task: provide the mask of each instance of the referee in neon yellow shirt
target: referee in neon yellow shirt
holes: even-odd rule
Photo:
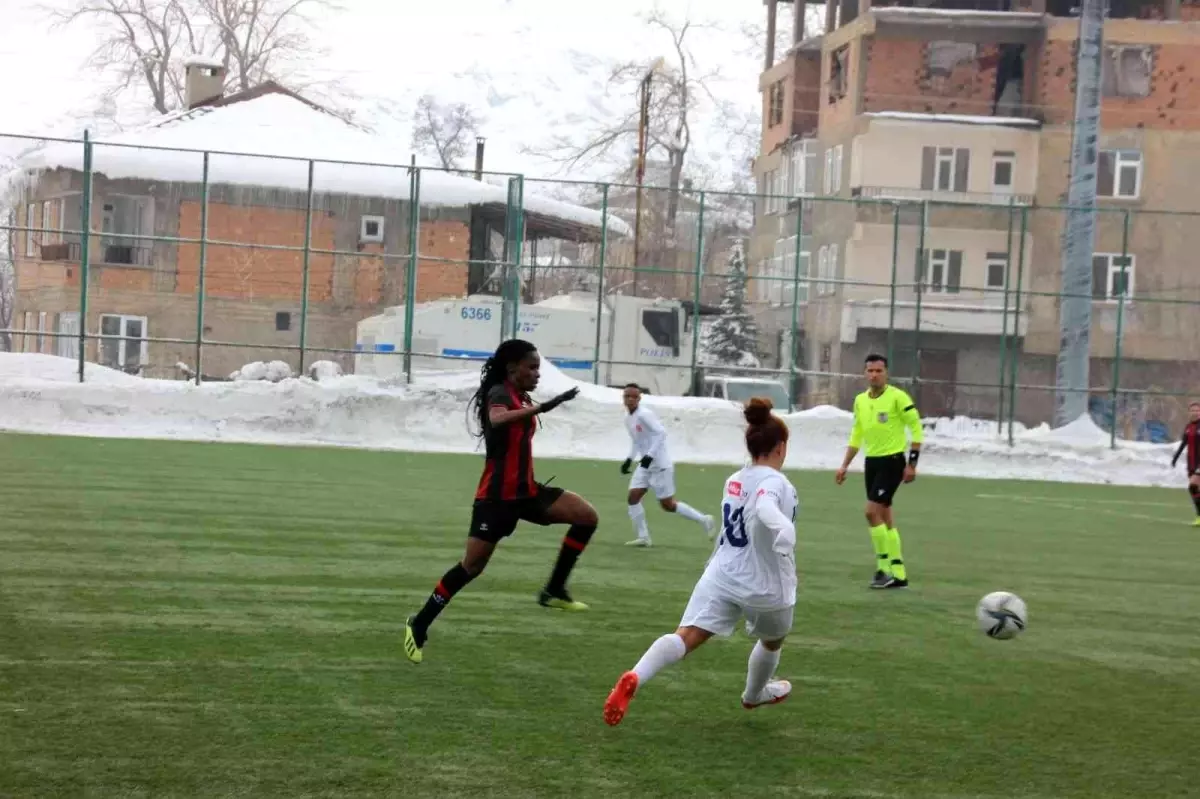
[[[909,584],[902,554],[900,536],[895,523],[892,508],[893,497],[901,483],[909,483],[916,479],[916,467],[923,438],[923,431],[919,414],[910,396],[904,391],[888,384],[888,361],[883,355],[871,354],[865,358],[865,374],[869,389],[856,396],[854,404],[854,421],[849,443],[842,465],[835,477],[838,486],[844,483],[848,468],[865,442],[865,478],[867,500],[865,512],[877,561],[877,569],[870,585],[873,589],[903,588]]]

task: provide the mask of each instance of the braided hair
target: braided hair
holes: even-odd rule
[[[477,438],[483,438],[490,426],[487,402],[487,396],[493,387],[503,384],[508,377],[509,367],[518,363],[532,352],[536,352],[536,346],[530,342],[519,339],[511,339],[502,342],[492,355],[484,362],[481,368],[480,386],[473,394],[468,405],[468,430]]]

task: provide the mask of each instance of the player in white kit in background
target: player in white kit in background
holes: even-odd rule
[[[794,522],[798,501],[795,489],[781,472],[786,457],[789,432],[785,423],[772,413],[769,399],[752,398],[743,412],[748,424],[745,437],[752,464],[732,475],[725,483],[722,514],[723,527],[718,545],[692,594],[676,632],[658,638],[631,670],[622,674],[606,701],[603,715],[608,725],[620,724],[636,691],[662,669],[679,661],[714,635],[730,636],[741,618],[745,617],[747,634],[758,640],[750,655],[745,686],[741,699],[744,709],[785,701],[792,689],[789,681],[772,679],[780,658],[781,645],[792,627],[797,581],[794,553],[796,538]]]
[[[626,544],[630,546],[650,547],[651,541],[642,500],[648,489],[653,489],[663,511],[676,513],[701,525],[711,539],[715,531],[714,519],[675,499],[674,469],[666,445],[666,430],[651,409],[641,405],[641,389],[635,384],[629,384],[624,389],[623,402],[628,412],[625,423],[631,439],[631,451],[621,468],[622,474],[629,474],[636,460],[640,461],[631,478],[628,496],[629,514],[637,537]]]

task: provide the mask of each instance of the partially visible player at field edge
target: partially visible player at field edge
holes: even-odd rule
[[[659,637],[631,670],[622,674],[604,704],[604,719],[609,726],[619,724],[640,687],[665,667],[677,662],[715,635],[730,636],[739,620],[745,617],[747,634],[758,640],[749,657],[745,687],[740,700],[746,710],[783,701],[791,694],[791,682],[772,679],[779,662],[781,647],[792,626],[797,584],[794,550],[796,542],[795,519],[798,502],[795,489],[781,472],[786,457],[789,432],[785,423],[771,412],[771,400],[753,397],[743,412],[748,425],[744,438],[752,463],[732,475],[725,483],[722,508],[723,528],[718,545],[695,587],[676,632]]]
[[[622,475],[633,471],[628,494],[628,507],[636,538],[626,544],[632,546],[651,547],[651,540],[642,500],[648,489],[653,489],[662,509],[669,513],[675,513],[702,526],[710,539],[715,531],[713,518],[699,512],[685,503],[675,499],[674,468],[667,447],[667,432],[653,411],[641,402],[642,394],[640,387],[632,383],[625,386],[623,393],[623,402],[628,412],[625,423],[631,442],[630,454],[621,467]],[[632,469],[635,460],[639,461],[636,469]]]
[[[528,395],[539,383],[540,357],[533,343],[515,339],[503,342],[482,367],[480,385],[470,401],[469,412],[478,424],[476,435],[485,441],[485,464],[475,497],[464,558],[443,575],[422,609],[406,621],[404,639],[405,654],[413,663],[421,663],[429,627],[453,597],[484,570],[499,541],[513,533],[519,520],[542,525],[570,524],[548,582],[537,599],[541,606],[569,611],[585,611],[587,606],[570,598],[565,584],[577,560],[595,532],[598,522],[597,512],[586,500],[568,491],[538,483],[534,478],[532,440],[538,422],[535,417],[575,398],[579,388],[572,388],[539,405]]]
[[[1172,459],[1171,466],[1175,467],[1180,456],[1186,450],[1186,460],[1189,478],[1189,492],[1198,516],[1192,522],[1193,526],[1200,527],[1200,402],[1191,402],[1188,407],[1189,421],[1184,430],[1179,446]]]
[[[892,510],[893,498],[901,483],[911,483],[915,478],[923,435],[920,416],[910,396],[902,390],[888,384],[888,361],[883,355],[871,354],[865,358],[865,374],[869,388],[857,396],[854,403],[854,422],[844,460],[835,477],[838,486],[845,481],[847,469],[865,442],[865,482],[867,497],[865,512],[876,557],[876,570],[870,586],[875,589],[902,588],[909,584],[902,553],[901,541]],[[905,448],[909,449],[906,463]]]

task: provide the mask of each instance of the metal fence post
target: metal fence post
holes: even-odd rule
[[[196,353],[195,383],[198,387],[202,381],[203,335],[204,317],[205,279],[207,251],[209,197],[210,153],[206,150],[203,155],[200,221],[200,235],[197,292],[198,296],[197,308]]]
[[[894,364],[895,317],[898,269],[898,258],[900,219],[900,203],[893,203],[893,240],[891,270],[887,351],[888,365]]]
[[[315,161],[309,160],[308,164],[306,210],[305,230],[302,269],[302,283],[301,314],[299,336],[299,374],[303,375],[305,362],[310,268],[313,208],[314,204],[314,187]]]
[[[692,322],[692,332],[693,340],[690,372],[690,376],[693,392],[700,388],[697,384],[697,374],[698,352],[700,340],[700,330],[699,325],[701,297],[701,284],[703,272],[704,217],[706,195],[704,191],[700,191],[699,196],[698,221],[698,240],[695,259]],[[634,269],[638,268],[635,262]]]
[[[928,266],[925,254],[926,250],[926,231],[928,220],[929,200],[923,200],[921,204],[920,225],[917,251],[915,256],[917,264],[916,273],[916,293],[914,326],[912,342],[913,354],[912,388],[914,394],[919,394],[920,374],[920,328],[922,308],[922,299],[924,291],[924,280]],[[915,397],[916,403],[920,403],[919,397]]]
[[[601,354],[602,326],[604,306],[604,272],[607,249],[607,225],[609,186],[606,182],[602,187],[601,222],[601,236],[599,254],[597,293],[597,314],[595,336],[593,367],[593,384],[600,385],[599,377]]]
[[[93,146],[90,140],[89,132],[85,129],[83,141],[83,194],[81,203],[82,227],[80,276],[80,299],[78,353],[78,378],[80,383],[84,383],[85,377],[87,326],[87,308],[90,259],[91,217],[93,186]],[[32,228],[32,220],[27,220],[27,228]]]
[[[1128,247],[1130,227],[1130,211],[1126,209],[1123,215],[1122,244],[1122,263],[1120,275],[1120,282],[1121,292],[1118,298],[1117,317],[1115,338],[1111,396],[1112,408],[1112,418],[1110,434],[1110,448],[1115,449],[1119,406],[1119,379],[1122,354],[1123,324],[1123,312],[1128,290]]]
[[[1002,327],[1000,343],[998,386],[998,407],[997,418],[998,428],[997,435],[1002,437],[1005,403],[1005,382],[1008,342],[1007,333],[1010,271],[1012,264],[1012,242],[1014,219],[1014,203],[1010,199],[1006,245],[1006,256],[1003,286]]]
[[[413,318],[415,313],[419,239],[420,207],[420,168],[410,166],[409,208],[409,255],[406,273],[405,296],[404,345],[404,369],[407,383],[412,383],[412,350]]]
[[[797,358],[798,342],[799,306],[798,291],[800,279],[802,257],[804,198],[800,196],[797,200],[796,237],[793,282],[792,313],[790,338],[789,367],[789,385],[788,390],[790,411],[794,411],[798,404],[796,394],[796,378],[795,369]]]
[[[1008,445],[1013,446],[1016,391],[1018,376],[1018,356],[1022,338],[1020,334],[1021,294],[1025,264],[1025,239],[1027,231],[1028,213],[1028,206],[1022,206],[1020,217],[1020,226],[1017,281],[1014,297],[1014,319],[1013,336],[1014,342],[1012,356],[1009,361],[1010,368],[1009,395]]]

